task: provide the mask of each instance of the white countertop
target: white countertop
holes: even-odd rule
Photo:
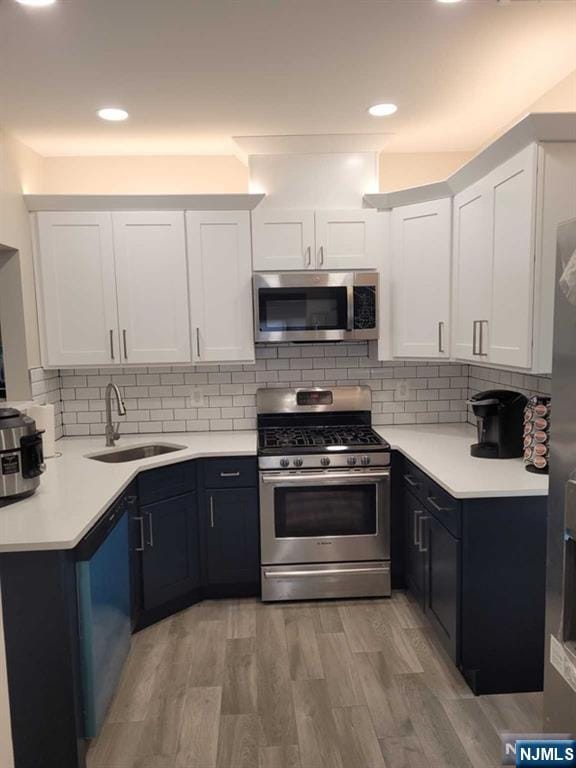
[[[442,425],[392,426],[375,427],[378,433],[455,498],[463,499],[474,498],[532,496],[544,496],[548,494],[548,476],[527,472],[522,459],[499,460],[475,458],[470,455],[470,445],[476,441],[476,429],[469,424],[448,424]]]
[[[119,449],[145,443],[168,443],[186,446],[184,450],[151,458],[119,464],[102,463],[88,459],[87,455],[105,450],[102,438],[64,438],[55,444],[61,456],[47,460],[47,470],[42,477],[40,487],[33,496],[0,508],[0,552],[69,549],[74,547],[139,471],[195,458],[223,456],[256,455],[257,437],[254,431],[237,432],[185,433],[122,437],[118,444]],[[548,477],[527,473],[521,460],[487,460],[471,458],[469,449],[476,432],[468,424],[377,427],[378,432],[454,497],[469,498],[546,495],[548,491]]]
[[[255,431],[237,432],[187,433],[134,436],[122,437],[116,447],[120,449],[139,444],[162,443],[186,446],[184,450],[146,459],[116,464],[104,463],[88,459],[85,455],[106,451],[103,438],[65,438],[56,442],[56,449],[63,455],[47,459],[47,471],[42,475],[40,486],[33,496],[0,508],[0,552],[66,549],[74,548],[87,531],[95,524],[110,504],[140,471],[182,461],[205,457],[251,455],[256,455],[257,439]]]

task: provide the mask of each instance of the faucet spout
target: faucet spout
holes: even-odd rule
[[[105,397],[106,419],[105,435],[107,447],[112,447],[119,438],[118,424],[114,425],[112,421],[112,394],[114,394],[116,401],[117,415],[122,416],[126,415],[126,407],[117,385],[111,382],[106,386]]]

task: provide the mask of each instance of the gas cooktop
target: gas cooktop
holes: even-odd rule
[[[376,450],[380,451],[389,449],[389,444],[378,435],[371,427],[362,425],[342,425],[338,426],[288,427],[266,427],[259,429],[259,453],[264,454],[323,453],[336,449],[340,452],[349,451],[363,452]]]

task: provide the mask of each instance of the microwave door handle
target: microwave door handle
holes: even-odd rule
[[[354,287],[351,283],[347,287],[347,331],[351,333],[354,329]]]

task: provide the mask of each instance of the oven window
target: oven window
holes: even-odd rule
[[[260,330],[269,332],[280,331],[329,330],[346,330],[348,308],[346,287],[310,287],[308,288],[287,288],[259,289],[259,316]]]
[[[320,486],[314,487],[286,488],[282,487],[275,489],[275,538],[288,538],[373,535],[377,533],[376,485],[342,486]]]

